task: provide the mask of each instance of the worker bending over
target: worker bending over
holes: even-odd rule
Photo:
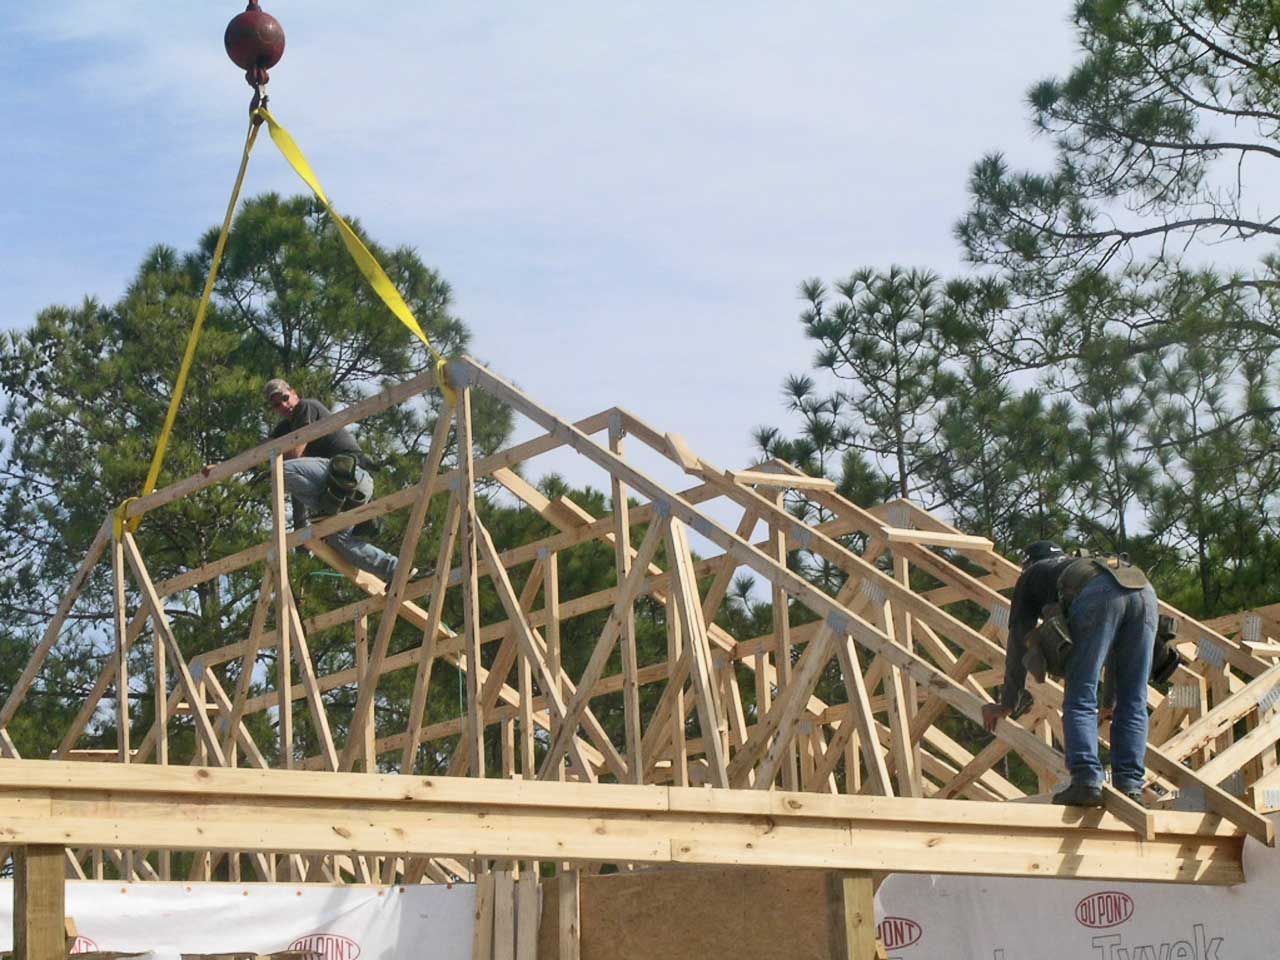
[[[1148,727],[1147,698],[1158,620],[1156,595],[1142,570],[1116,558],[1069,557],[1055,542],[1038,541],[1028,546],[1012,600],[1001,702],[983,706],[984,728],[993,732],[999,719],[1012,715],[1023,695],[1028,668],[1042,683],[1046,673],[1064,676],[1063,730],[1066,761],[1071,777],[1070,785],[1052,797],[1055,804],[1101,807],[1104,776],[1098,753],[1099,681],[1105,664],[1113,675],[1115,702],[1111,728],[1112,785],[1135,801],[1142,802]]]

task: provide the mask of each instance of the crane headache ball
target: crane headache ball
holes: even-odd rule
[[[268,70],[280,61],[284,53],[285,37],[282,27],[276,19],[259,8],[259,0],[250,0],[247,9],[232,19],[227,27],[224,38],[225,49],[231,60],[246,71],[246,80],[257,88],[268,83]]]

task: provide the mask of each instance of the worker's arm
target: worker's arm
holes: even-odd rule
[[[283,459],[287,460],[301,457],[305,448],[305,444],[300,444],[292,448],[286,450],[282,452]],[[210,463],[205,465],[202,469],[202,475],[208,477],[217,464]]]
[[[273,429],[270,435],[272,439],[282,437],[304,425],[313,421],[318,418],[313,414],[308,418],[305,414],[300,418],[304,421],[295,425],[288,421],[282,421]],[[300,444],[282,451],[282,458],[286,460],[302,457],[305,448],[305,444]],[[217,464],[209,463],[202,468],[202,474],[207,477]]]
[[[1019,697],[1025,686],[1026,672],[1023,660],[1026,650],[1025,637],[1038,621],[1038,611],[1031,595],[1028,576],[1024,573],[1016,583],[1010,609],[1010,619],[1006,649],[1005,675],[999,703],[983,705],[983,725],[987,731],[992,732],[1000,718],[1010,716],[1017,706]]]
[[[1020,577],[1015,589],[1011,605],[1004,679],[1001,694],[1001,705],[1010,713],[1016,706],[1020,695],[1025,686],[1027,672],[1023,660],[1026,653],[1026,635],[1035,627],[1039,614],[1038,608],[1033,599],[1028,577]]]

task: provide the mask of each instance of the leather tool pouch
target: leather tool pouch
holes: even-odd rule
[[[322,515],[331,516],[367,502],[367,497],[363,496],[359,488],[359,463],[357,457],[351,454],[337,454],[329,460],[327,483],[320,504]]]
[[[1160,614],[1153,653],[1151,673],[1151,683],[1165,683],[1169,681],[1183,659],[1177,649],[1175,642],[1177,636],[1178,624],[1177,620],[1170,616]]]
[[[1144,571],[1140,568],[1130,563],[1121,556],[1092,557],[1092,563],[1102,571],[1111,575],[1120,586],[1128,590],[1136,590],[1149,586],[1149,581]]]
[[[1049,603],[1042,608],[1040,624],[1027,634],[1027,652],[1022,660],[1028,672],[1039,682],[1044,683],[1047,676],[1064,677],[1073,649],[1073,644],[1062,608],[1058,603]]]

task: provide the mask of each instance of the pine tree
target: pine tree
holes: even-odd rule
[[[0,619],[16,636],[18,671],[107,512],[142,488],[210,261],[215,235],[209,232],[190,254],[159,246],[146,255],[126,293],[112,305],[88,298],[76,307],[49,307],[25,330],[10,333],[0,345],[0,387],[6,398],[0,425],[11,437],[0,458],[0,550],[8,560],[0,578]],[[261,385],[271,376],[285,376],[302,392],[336,408],[422,369],[430,361],[422,345],[376,301],[344,250],[334,226],[312,199],[265,196],[244,203],[229,240],[228,252],[160,478],[164,485],[261,442],[275,422],[261,402]],[[266,478],[259,472],[216,486],[147,516],[137,535],[153,577],[158,580],[263,540],[268,523]],[[55,659],[30,701],[38,714],[75,705],[95,676],[110,634],[110,580],[102,566],[78,604]],[[167,609],[188,655],[222,644],[226,635],[243,631],[261,577],[245,571],[204,583],[190,596],[171,597]],[[409,249],[387,251],[370,242],[430,336],[443,350],[459,350],[467,340],[467,330],[449,313],[449,287]],[[430,403],[394,411],[360,426],[359,435],[365,449],[392,462],[378,488],[418,472],[435,411]],[[475,412],[481,446],[490,450],[510,432],[510,413],[489,405]],[[299,590],[317,602],[340,588],[309,580],[310,561],[298,563]],[[341,656],[320,640],[312,648],[323,669]],[[57,724],[47,724],[24,748],[42,752]],[[433,535],[420,546],[424,558],[434,555]],[[141,702],[137,722],[146,723],[149,697]],[[143,663],[134,676],[149,676]]]

